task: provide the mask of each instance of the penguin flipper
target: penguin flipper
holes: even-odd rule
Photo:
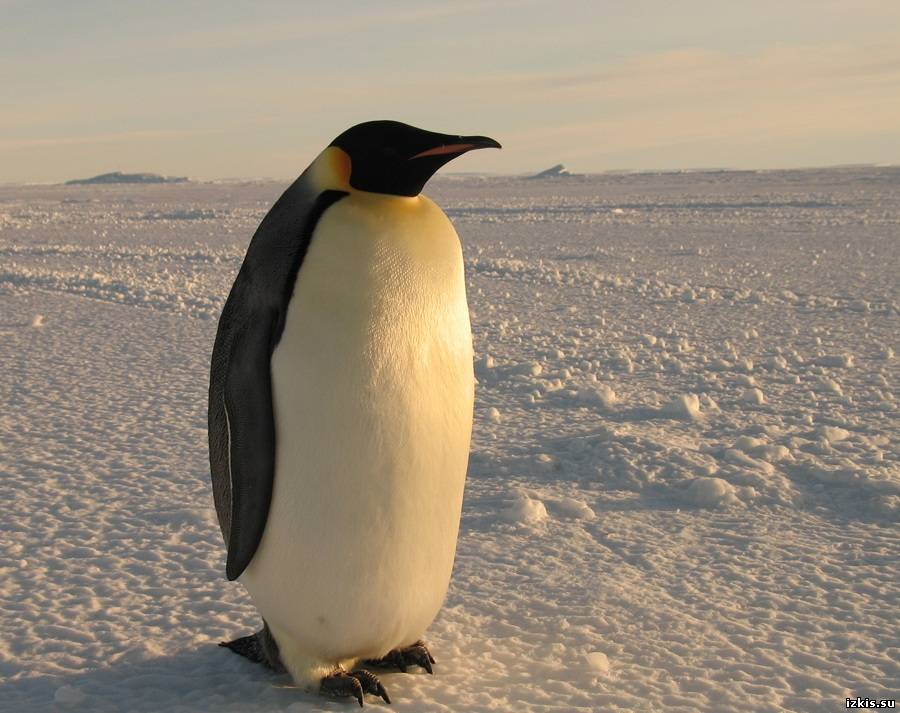
[[[273,487],[276,452],[276,439],[271,377],[271,357],[280,339],[296,279],[317,223],[323,212],[347,192],[331,190],[314,193],[302,175],[276,203],[257,229],[220,318],[211,364],[209,398],[209,432],[210,462],[214,499],[221,530],[227,546],[226,576],[230,581],[238,578],[253,558],[266,525]]]
[[[240,576],[254,555],[262,536],[267,519],[274,479],[275,453],[275,428],[270,371],[271,350],[267,347],[272,341],[277,313],[261,314],[236,333],[228,366],[222,403],[228,434],[228,452],[231,501],[231,517],[226,568],[227,579],[233,580]]]
[[[236,579],[250,562],[261,538],[267,519],[274,477],[275,447],[275,429],[269,368],[275,306],[268,306],[254,298],[253,279],[242,269],[235,282],[221,316],[212,359],[209,399],[209,427],[210,461],[214,500],[223,537],[227,545],[226,577],[230,580]]]

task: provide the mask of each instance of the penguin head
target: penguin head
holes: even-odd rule
[[[471,150],[483,148],[501,148],[500,143],[488,137],[444,134],[424,130],[396,121],[380,120],[362,123],[347,129],[330,144],[346,153],[350,161],[349,184],[357,190],[409,197],[417,196],[434,173],[447,162]]]

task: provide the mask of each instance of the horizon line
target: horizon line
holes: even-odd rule
[[[612,168],[599,171],[571,172],[557,177],[547,177],[547,180],[563,180],[573,178],[594,176],[702,173],[780,172],[849,169],[858,168],[900,168],[900,162],[873,163],[869,162],[846,162],[837,164],[810,165],[790,167],[766,167],[744,168],[721,166],[703,166],[676,168]],[[85,178],[75,178],[62,181],[0,181],[1,187],[66,186],[70,180],[87,180],[94,177],[118,172],[128,175],[146,174],[166,178],[178,178],[184,181],[172,181],[172,183],[191,183],[196,184],[226,182],[283,182],[296,180],[297,176],[287,177],[261,176],[225,176],[202,178],[172,174],[162,174],[146,171],[122,171],[116,169]],[[534,178],[546,168],[533,172],[504,173],[471,171],[438,173],[432,180],[450,177],[519,178]],[[121,182],[123,183],[91,184],[85,185],[166,185],[161,183]]]

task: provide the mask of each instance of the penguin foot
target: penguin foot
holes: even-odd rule
[[[320,681],[320,693],[333,697],[354,697],[362,708],[365,692],[381,697],[386,703],[391,704],[390,699],[384,687],[376,676],[367,670],[361,669],[348,673],[342,669],[337,670]]]
[[[219,646],[224,647],[256,663],[261,663],[277,673],[286,673],[286,669],[281,661],[277,645],[265,621],[263,629],[254,634],[242,637],[229,642],[221,642]]]
[[[409,666],[417,665],[425,669],[428,673],[433,675],[433,665],[435,660],[425,644],[421,640],[410,646],[392,650],[383,658],[365,662],[374,666],[398,669],[405,674]]]

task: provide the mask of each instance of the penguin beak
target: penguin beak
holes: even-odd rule
[[[450,143],[445,143],[423,151],[409,158],[409,160],[432,156],[449,155],[456,156],[472,150],[486,148],[502,148],[500,143],[495,140],[488,137],[480,136],[459,136],[452,138],[457,140]]]

